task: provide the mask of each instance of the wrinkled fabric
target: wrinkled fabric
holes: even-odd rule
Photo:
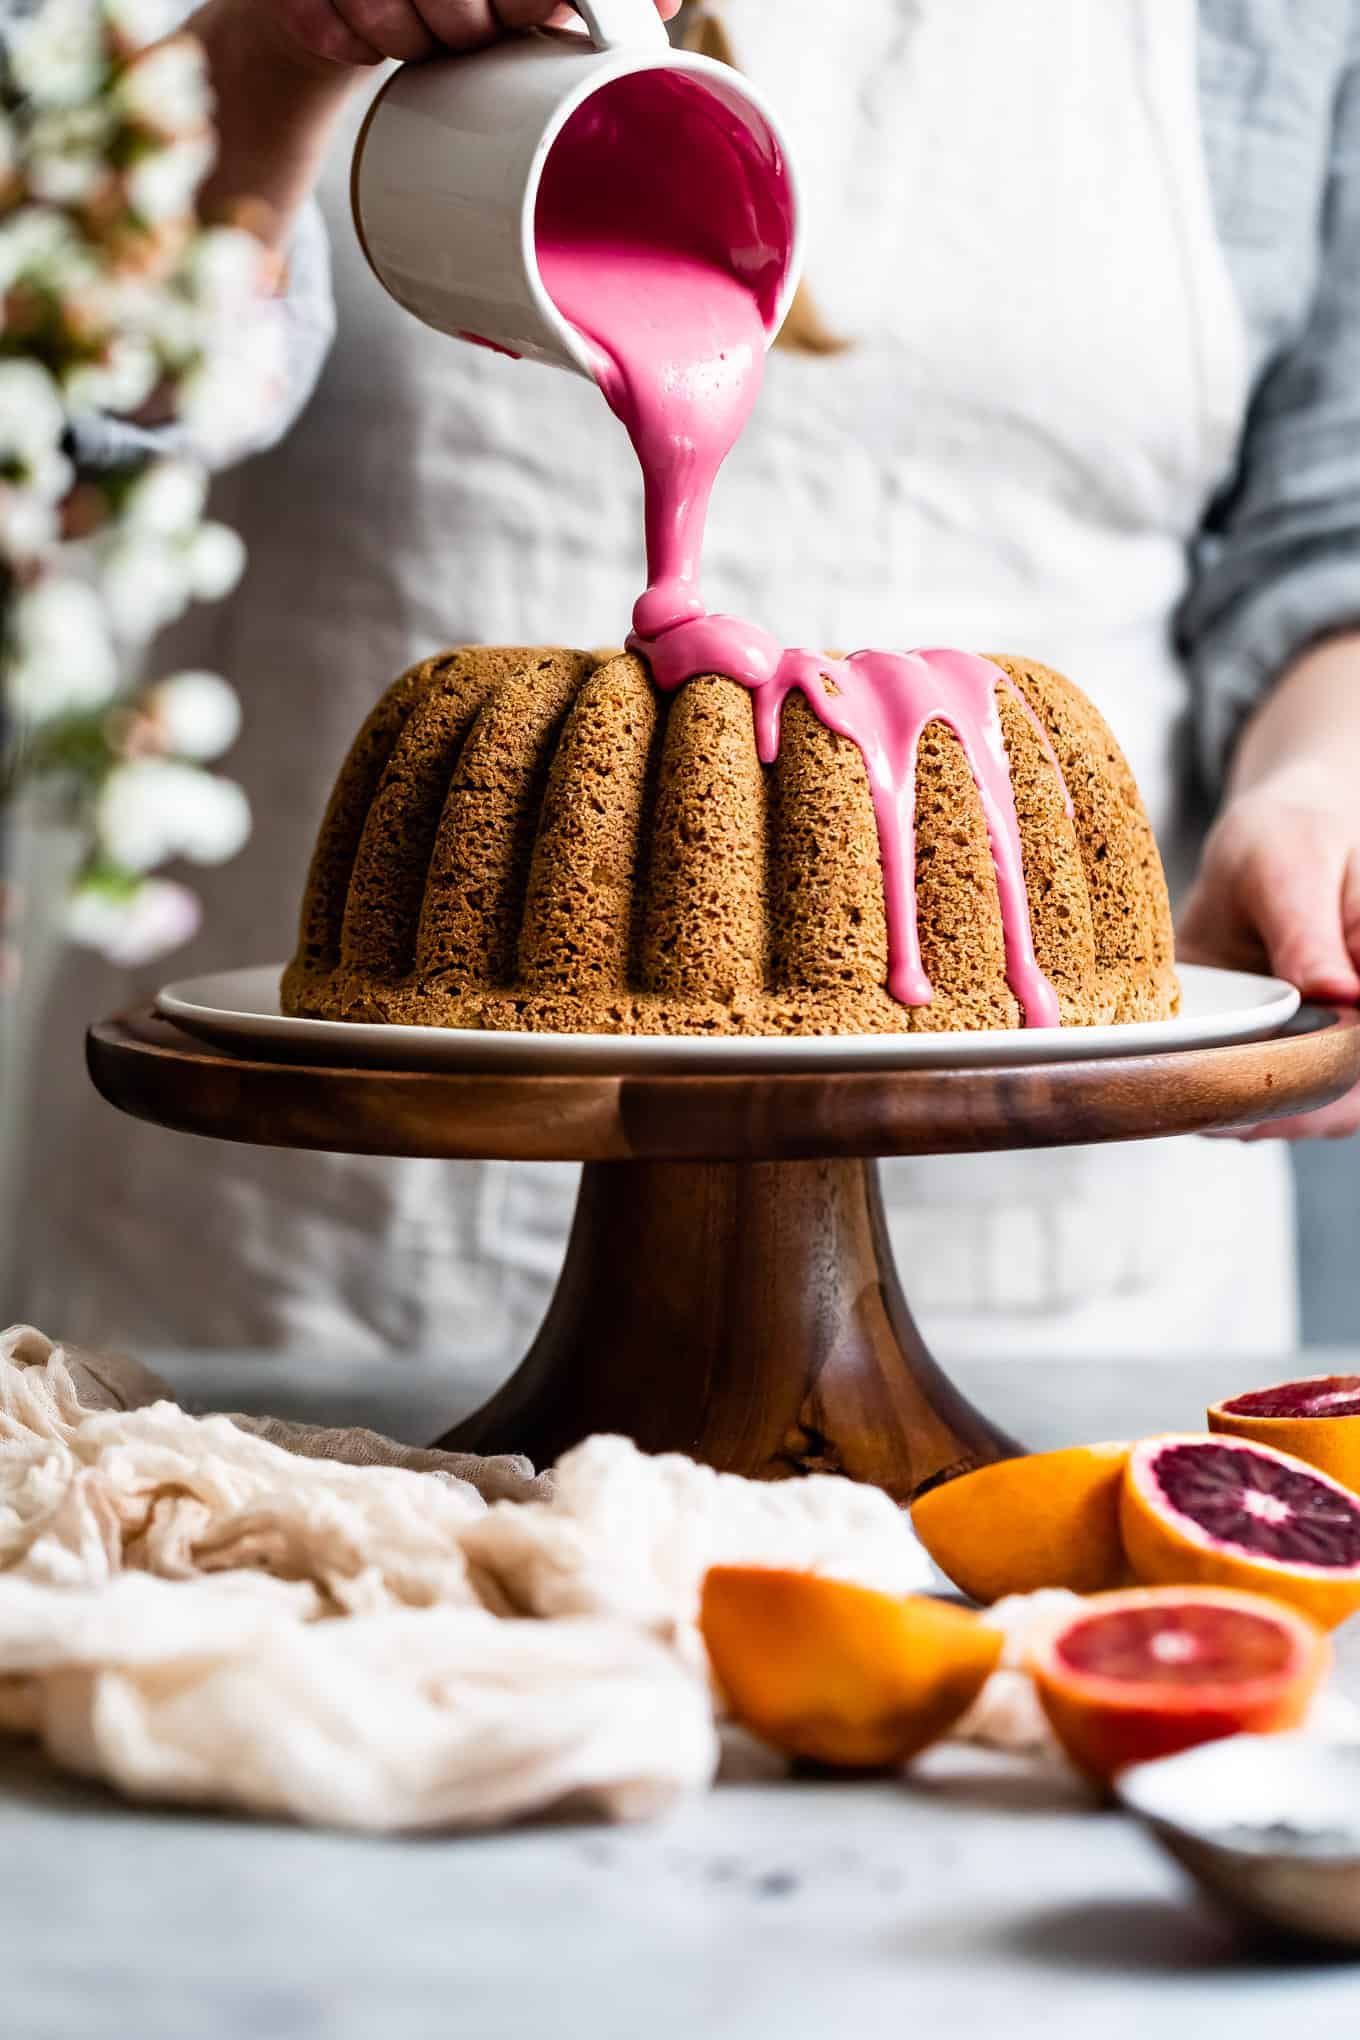
[[[42,1661],[41,1694],[32,1721],[56,1761],[136,1795],[222,1805],[364,1830],[481,1827],[545,1810],[591,1810],[620,1821],[649,1817],[710,1781],[718,1756],[712,1710],[704,1682],[646,1634],[607,1622],[516,1623],[479,1608],[450,1606],[318,1623],[303,1599],[281,1604],[278,1581],[243,1575],[201,1582],[189,1593],[156,1579],[126,1575],[103,1595],[76,1595],[74,1608],[53,1608],[55,1594],[0,1580],[0,1644]],[[86,1613],[98,1615],[93,1652],[83,1630]]]
[[[366,1829],[479,1826],[566,1806],[637,1819],[708,1783],[718,1756],[707,1676],[635,1624],[609,1620],[507,1621],[493,1580],[474,1586],[460,1536],[499,1497],[548,1493],[524,1462],[411,1452],[367,1434],[189,1416],[168,1400],[146,1401],[162,1385],[135,1364],[70,1355],[28,1327],[0,1337],[0,1729],[37,1735],[57,1762],[138,1795],[219,1804]],[[120,1379],[133,1407],[117,1408]]]
[[[769,1484],[719,1472],[676,1453],[647,1458],[625,1439],[600,1435],[567,1452],[555,1467],[548,1500],[497,1504],[467,1529],[461,1544],[467,1563],[517,1613],[542,1617],[606,1615],[646,1629],[676,1646],[687,1661],[701,1666],[705,1656],[696,1625],[702,1577],[711,1565],[743,1563],[815,1571],[895,1594],[931,1586],[933,1570],[902,1511],[880,1490],[827,1475]]]
[[[650,1460],[622,1438],[592,1438],[542,1477],[519,1458],[486,1459],[400,1447],[372,1434],[185,1413],[137,1363],[66,1351],[28,1326],[0,1334],[0,1729],[37,1736],[56,1761],[135,1795],[223,1805],[370,1830],[480,1826],[568,1807],[639,1819],[708,1784],[719,1760],[714,1701],[695,1618],[703,1571],[719,1559],[813,1567],[897,1590],[928,1584],[932,1572],[904,1516],[882,1494],[830,1476],[767,1487],[671,1457]]]
[[[36,1383],[10,1366],[0,1372],[0,1565],[9,1576],[56,1586],[98,1587],[130,1568],[177,1580],[254,1566],[280,1578],[308,1581],[335,1610],[364,1614],[408,1605],[475,1604],[459,1542],[460,1530],[486,1507],[476,1488],[452,1471],[423,1475],[388,1467],[355,1468],[335,1461],[301,1459],[243,1431],[226,1417],[193,1418],[168,1401],[129,1411],[82,1412],[59,1350],[53,1350]]]
[[[987,1610],[987,1621],[1004,1630],[1006,1639],[1000,1665],[956,1729],[957,1738],[1000,1750],[1019,1752],[1059,1767],[1065,1762],[1025,1667],[1029,1653],[1064,1623],[1080,1604],[1079,1596],[1064,1589],[1047,1589],[1030,1594],[1006,1596]]]

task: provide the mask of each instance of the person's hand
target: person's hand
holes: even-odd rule
[[[554,0],[259,0],[259,11],[271,17],[279,30],[307,58],[346,67],[375,65],[389,59],[416,61],[447,51],[467,51],[482,48],[505,34],[546,25],[565,25],[579,20],[573,9]],[[680,0],[653,0],[663,20],[677,13]]]
[[[413,60],[484,47],[501,36],[537,26],[580,20],[575,11],[552,0],[205,0],[188,22],[207,54],[216,103],[217,161],[199,196],[204,217],[236,219],[248,208],[252,225],[269,246],[280,248],[318,177],[331,136],[349,98],[372,67],[391,59]],[[664,20],[677,12],[680,0],[651,0]]]
[[[1296,760],[1230,800],[1207,840],[1199,875],[1184,908],[1178,933],[1178,953],[1185,961],[1258,971],[1265,969],[1296,984],[1307,998],[1346,1004],[1360,1003],[1360,808],[1354,775],[1326,762]],[[1360,1130],[1359,1085],[1336,1102],[1313,1112],[1268,1122],[1241,1132],[1240,1139],[1343,1137]]]

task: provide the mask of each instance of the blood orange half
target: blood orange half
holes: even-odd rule
[[[1215,1433],[1152,1437],[1134,1448],[1125,1467],[1120,1526],[1132,1571],[1141,1582],[1156,1584],[1209,1584],[1257,1590],[1293,1604],[1330,1629],[1360,1607],[1360,1496],[1290,1454],[1257,1443]]]
[[[1120,1496],[1127,1441],[1066,1448],[994,1462],[930,1489],[910,1507],[913,1527],[930,1556],[951,1581],[973,1600],[988,1604],[1005,1597],[1057,1586],[1085,1594],[1124,1584],[1128,1578],[1119,1529]]]
[[[1270,1733],[1298,1726],[1331,1656],[1328,1641],[1311,1619],[1262,1596],[1226,1588],[1139,1588],[1092,1596],[1032,1653],[1030,1667],[1043,1708],[1067,1754],[1086,1774],[1104,1781],[1128,1764],[1174,1754],[1196,1744],[1243,1732]]]
[[[1311,1376],[1239,1395],[1214,1405],[1208,1411],[1209,1430],[1246,1438],[1294,1454],[1354,1490],[1360,1490],[1360,1374]]]
[[[901,1764],[940,1736],[970,1707],[1002,1657],[1004,1634],[970,1611],[922,1596],[900,1598],[823,1576],[754,1566],[714,1566],[705,1574],[699,1623],[714,1673],[737,1720],[775,1748],[828,1765],[862,1769]]]

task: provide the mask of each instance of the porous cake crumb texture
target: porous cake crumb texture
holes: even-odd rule
[[[905,1008],[887,992],[888,946],[877,835],[867,779],[857,746],[826,728],[798,696],[786,703],[779,756],[771,767],[758,762],[749,694],[717,675],[660,696],[638,658],[546,648],[473,648],[447,652],[403,674],[372,711],[342,768],[317,841],[303,903],[298,950],[283,979],[283,1011],[313,1017],[539,1031],[763,1035],[1017,1028],[1024,1018],[1008,985],[996,880],[981,804],[959,742],[944,723],[931,723],[920,744],[916,801],[916,884],[922,959],[934,992],[928,1006]],[[1164,1018],[1177,1009],[1171,918],[1159,853],[1129,769],[1104,721],[1071,682],[1035,662],[994,655],[1046,731],[1074,807],[1070,818],[1052,762],[1009,688],[999,688],[1037,959],[1058,993],[1064,1025]]]

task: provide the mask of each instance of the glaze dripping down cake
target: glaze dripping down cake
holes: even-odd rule
[[[447,652],[409,671],[389,689],[358,734],[330,799],[305,889],[298,951],[283,980],[283,1011],[310,1017],[538,1031],[765,1035],[1010,1028],[1024,1025],[999,902],[997,852],[969,756],[945,720],[930,721],[915,750],[914,929],[929,1002],[906,1006],[889,992],[890,947],[879,831],[862,753],[793,693],[783,704],[776,759],[760,763],[747,689],[719,676],[699,677],[664,695],[637,656],[478,646]],[[1158,849],[1131,774],[1107,726],[1074,684],[1040,664],[998,657],[996,693],[1034,954],[1067,1026],[1166,1018],[1178,1006],[1170,911]]]

